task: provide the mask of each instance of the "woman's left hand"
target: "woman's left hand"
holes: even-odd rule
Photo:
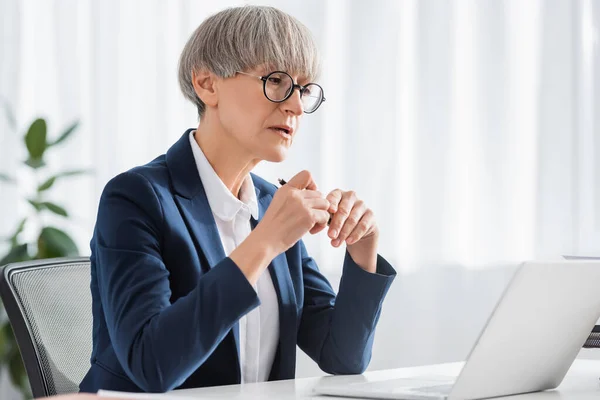
[[[368,272],[376,272],[377,251],[379,232],[375,219],[373,211],[367,207],[365,203],[357,197],[355,191],[343,191],[340,189],[335,189],[328,194],[326,198],[330,203],[330,207],[328,211],[333,215],[329,226],[328,235],[331,239],[331,243],[334,247],[338,247],[345,241],[347,245],[347,250],[355,263]]]

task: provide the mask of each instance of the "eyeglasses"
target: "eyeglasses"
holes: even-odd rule
[[[294,83],[293,79],[288,73],[280,71],[274,71],[265,76],[257,76],[244,72],[238,71],[238,73],[263,80],[263,89],[265,97],[272,102],[279,103],[283,102],[292,96],[294,89],[299,89],[303,110],[306,113],[314,113],[325,100],[322,87],[315,83],[309,83],[304,86]]]

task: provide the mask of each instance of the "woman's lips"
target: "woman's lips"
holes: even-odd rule
[[[285,139],[291,139],[291,134],[286,132],[284,129],[280,128],[273,128],[275,127],[269,128],[269,129],[276,133],[281,137]]]

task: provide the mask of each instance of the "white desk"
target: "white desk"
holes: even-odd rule
[[[312,390],[315,386],[323,381],[341,383],[368,381],[374,381],[430,374],[441,375],[456,375],[462,363],[450,363],[428,366],[368,372],[363,375],[343,376],[332,376],[253,384],[225,386],[206,388],[181,390],[170,392],[168,396],[181,396],[181,397],[213,400],[226,398],[252,400],[262,400],[266,399],[281,400],[304,399],[334,400],[341,398],[313,395]],[[574,363],[564,380],[557,390],[535,393],[526,395],[510,396],[510,400],[600,400],[600,360],[584,360],[578,359]]]

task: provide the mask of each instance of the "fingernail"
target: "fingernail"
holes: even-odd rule
[[[347,244],[352,244],[356,241],[355,240],[354,238],[350,238],[348,239],[347,240]]]
[[[337,234],[337,230],[334,229],[330,231],[330,235],[328,235],[332,238],[336,238],[338,233]]]
[[[334,240],[332,244],[334,245],[332,246],[338,246],[340,244],[340,240],[339,239],[335,239],[337,240]]]

